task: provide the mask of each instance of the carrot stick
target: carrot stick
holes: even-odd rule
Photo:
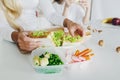
[[[79,53],[79,56],[83,56],[91,52],[93,50],[91,49],[87,49],[83,50],[83,51]]]
[[[90,55],[89,55],[82,56],[86,59],[84,60],[90,60]]]
[[[80,51],[78,50],[77,49],[74,55],[77,56],[79,55]]]

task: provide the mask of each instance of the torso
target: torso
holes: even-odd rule
[[[41,18],[36,17],[36,11],[39,4],[39,0],[20,0],[20,1],[22,8],[22,13],[20,17],[16,20],[20,26],[21,25],[24,29],[25,30],[36,30],[44,28],[44,27],[45,26],[40,24],[41,20]],[[45,19],[44,17],[44,21],[46,21],[46,23],[50,23]],[[43,21],[43,16],[42,19]]]

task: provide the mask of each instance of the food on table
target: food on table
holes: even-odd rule
[[[102,20],[102,23],[106,23],[114,25],[120,25],[120,18],[115,17],[113,18],[104,18],[106,19]]]
[[[88,48],[81,51],[79,50],[74,51],[76,52],[74,53],[70,56],[68,55],[67,58],[68,59],[70,60],[67,60],[69,64],[73,63],[86,61],[91,59],[91,57],[95,54],[91,53],[92,51],[93,50]],[[71,57],[71,59],[68,58],[69,57]]]
[[[106,19],[102,20],[102,23],[112,23],[112,19],[114,18],[104,18]]]
[[[113,18],[112,20],[112,24],[115,25],[120,25],[120,18]]]
[[[116,49],[116,52],[119,53],[120,53],[120,47],[119,45]]]
[[[34,65],[39,66],[40,65],[39,58],[38,56],[34,56],[33,61],[34,61]]]
[[[59,65],[63,65],[64,64],[60,57],[56,54],[51,53],[46,51],[45,53],[39,56],[34,56],[33,61],[35,66],[46,66]]]
[[[29,33],[29,37],[34,38],[46,38],[50,33],[51,32],[44,31],[38,30],[40,31],[34,31]]]
[[[88,30],[85,34],[86,36],[90,36],[91,34],[90,30],[89,32]]]
[[[96,32],[97,32],[97,29],[94,29],[91,31]]]
[[[103,40],[99,40],[98,43],[99,46],[103,46],[104,45],[104,41]]]
[[[68,33],[70,32],[64,32],[64,30],[62,29],[52,29],[54,30],[50,29],[52,30],[40,31],[36,31],[30,32],[28,36],[32,38],[39,38],[44,39],[40,42],[45,42],[45,41],[50,43],[50,45],[58,47],[63,46],[65,43],[70,44],[68,43],[73,43],[81,41],[82,37],[78,35],[77,35],[73,37]]]
[[[87,29],[90,30],[92,29],[91,26],[88,26]]]
[[[64,37],[64,31],[63,30],[60,30],[52,32],[51,37],[51,38],[53,41],[56,47],[57,46],[58,47],[63,45]]]
[[[102,31],[103,30],[98,30],[98,33],[101,33]]]

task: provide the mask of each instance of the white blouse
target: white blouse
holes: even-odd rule
[[[66,18],[67,18],[79,24],[82,24],[83,20],[83,18],[85,15],[85,10],[78,4],[75,3],[71,4],[68,10]],[[62,15],[64,8],[65,4],[63,4],[61,5],[55,2],[54,4],[53,2],[54,8],[55,8],[57,12],[60,12],[58,13]]]
[[[51,28],[52,23],[53,24],[59,26],[63,26],[63,22],[65,18],[61,15],[57,14],[57,13],[52,4],[50,0],[18,0],[22,7],[22,13],[21,15],[16,21],[19,25],[23,27],[25,31],[31,30],[35,30],[42,29]],[[10,26],[5,17],[3,12],[1,10],[0,12],[0,23],[1,31],[0,31],[4,39],[11,41],[12,41],[11,37],[11,33],[14,31]],[[36,16],[36,11],[39,6],[40,9],[44,15],[45,16],[37,17]]]

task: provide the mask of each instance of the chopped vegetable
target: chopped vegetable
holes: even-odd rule
[[[72,37],[70,34],[64,34],[66,33],[62,30],[60,30],[53,32],[52,37],[52,39],[53,41],[57,47],[62,46],[63,43],[66,42],[71,42],[72,43],[77,42],[81,40],[81,37],[79,35],[77,36]]]
[[[52,37],[53,41],[57,47],[62,46],[63,42],[64,31],[63,30],[59,30],[54,32],[53,33]]]
[[[40,66],[47,66],[49,63],[48,58],[44,58],[46,57],[40,59]]]
[[[60,65],[64,64],[60,57],[56,54],[50,53],[48,52],[44,52],[46,53],[39,56],[37,56],[36,55],[33,59],[36,66],[47,66],[56,65]],[[37,57],[37,62],[38,61],[40,62],[36,64],[36,61],[35,63],[36,59],[34,59],[35,58]]]
[[[71,43],[79,41],[81,38],[79,35],[77,36],[72,37],[69,33],[67,36],[66,34],[64,38],[65,40],[65,41],[69,42],[73,42]]]
[[[36,56],[33,58],[34,64],[34,65],[39,66],[40,65],[39,58],[40,57]]]
[[[86,48],[88,49],[82,50],[84,51],[76,50],[75,52],[71,57],[71,61],[67,63],[72,63],[81,62],[85,61],[90,60],[91,56],[95,55],[94,54],[89,52],[92,52],[92,49]]]
[[[34,31],[30,33],[29,36],[33,38],[43,38],[48,36],[50,32],[44,31]]]

